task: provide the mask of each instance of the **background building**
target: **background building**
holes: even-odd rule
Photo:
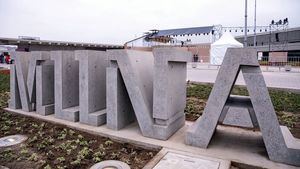
[[[102,44],[90,43],[70,42],[62,41],[58,41],[40,40],[39,38],[33,37],[28,37],[10,38],[6,38],[0,37],[0,45],[13,45],[17,46],[17,51],[40,51],[61,50],[104,50],[104,51],[108,49],[120,49],[124,47],[121,45]]]
[[[247,40],[248,47],[254,48],[256,49],[258,53],[259,59],[265,60],[271,62],[275,62],[300,61],[300,27],[295,27],[297,28],[291,28],[282,30],[265,32],[263,33],[258,33],[256,37],[256,47],[254,44],[254,34],[252,34],[248,35]],[[244,36],[237,36],[236,38],[239,42],[243,43],[244,39]]]

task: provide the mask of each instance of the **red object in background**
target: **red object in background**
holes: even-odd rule
[[[5,62],[8,64],[10,64],[10,59],[11,61],[10,56],[11,55],[6,55],[5,58]]]

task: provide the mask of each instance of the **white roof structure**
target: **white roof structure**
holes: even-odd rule
[[[221,38],[212,44],[211,43],[210,59],[210,63],[216,65],[221,65],[224,57],[227,50],[227,48],[242,48],[243,46],[243,44],[237,41],[229,32],[225,32],[221,37]]]
[[[10,51],[14,51],[18,48],[17,47],[16,45],[0,45],[0,51],[3,52]]]

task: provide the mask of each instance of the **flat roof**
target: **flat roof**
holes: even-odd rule
[[[67,41],[61,41],[43,40],[32,40],[16,38],[12,38],[0,37],[0,43],[10,45],[25,44],[32,44],[43,45],[47,45],[52,46],[50,45],[57,46],[70,46],[87,47],[91,47],[108,48],[120,48],[120,49],[124,47],[123,45],[104,44],[94,43],[73,42]]]
[[[206,26],[202,27],[197,27],[183,28],[173,29],[159,30],[155,30],[159,32],[156,33],[152,35],[155,37],[165,36],[176,35],[181,35],[194,34],[198,34],[211,33],[212,29],[213,31],[213,26]]]
[[[292,28],[288,28],[286,31],[288,32],[293,31],[299,31],[300,29],[300,27],[296,27]],[[266,32],[262,32],[256,33],[256,36],[263,35],[268,35],[271,33],[268,31]],[[278,30],[276,31],[275,29],[273,32],[272,30],[272,35],[273,33],[286,32],[283,30]],[[240,36],[235,36],[235,38],[242,38],[245,36],[243,35],[238,35]],[[249,34],[246,36],[250,37],[255,35],[254,34]]]

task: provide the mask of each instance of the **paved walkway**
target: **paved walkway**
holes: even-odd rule
[[[263,72],[263,74],[267,87],[282,88],[298,90],[300,91],[300,72],[282,72],[276,71],[278,72]],[[187,71],[187,80],[193,81],[195,82],[214,83],[216,79],[216,77],[218,73],[218,69],[206,69],[192,68],[188,68]],[[236,84],[241,85],[245,85],[244,79],[243,78],[241,74],[238,77]]]
[[[0,70],[1,68],[10,69],[10,65],[8,64],[6,64],[0,63]]]

